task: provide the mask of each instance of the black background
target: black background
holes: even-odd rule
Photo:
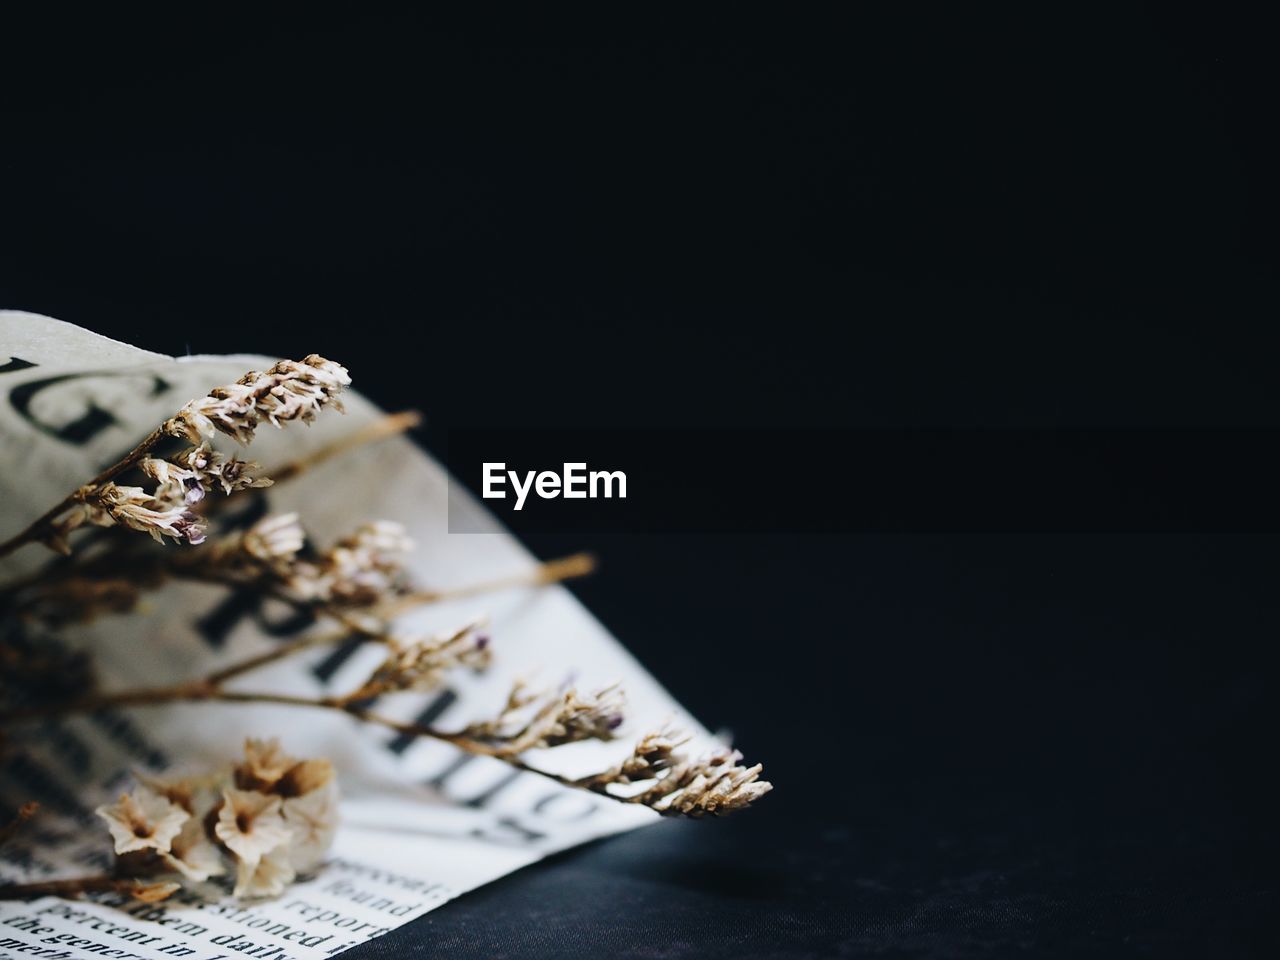
[[[331,355],[351,367],[358,388],[388,407],[426,410],[428,448],[451,426],[627,426],[1275,426],[1271,186],[1275,170],[1262,142],[1274,124],[1260,23],[1117,6],[1098,16],[925,10],[788,24],[671,20],[583,25],[518,24],[453,34],[407,17],[66,24],[53,40],[8,30],[0,98],[0,304],[50,314],[158,351]],[[566,854],[479,891],[365,948],[363,956],[1272,956],[1277,939],[1274,653],[1279,622],[1274,537],[1179,534],[535,536],[525,539],[542,556],[593,547],[604,569],[573,589],[701,719],[728,727],[779,787],[756,811],[721,823],[669,823]],[[838,494],[816,493],[797,508],[816,514],[845,507]]]

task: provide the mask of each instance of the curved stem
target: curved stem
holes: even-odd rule
[[[133,893],[140,887],[139,881],[135,879],[122,879],[103,874],[80,877],[42,881],[23,884],[11,884],[0,886],[0,900],[23,899],[45,896],[71,897],[86,893],[108,892]]]
[[[94,697],[71,703],[56,704],[0,714],[0,723],[87,713],[112,707],[156,705],[175,702],[246,703],[279,705],[338,711],[360,721],[384,727],[409,736],[428,738],[448,743],[466,752],[499,760],[520,771],[534,774],[566,786],[584,789],[623,803],[639,802],[634,798],[616,795],[590,779],[576,780],[530,765],[509,749],[477,739],[459,731],[449,731],[414,723],[395,720],[375,713],[356,703],[337,697],[307,697],[276,693],[227,691],[206,680],[173,687],[130,691]]]

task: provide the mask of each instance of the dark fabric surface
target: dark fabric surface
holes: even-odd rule
[[[422,407],[431,420],[422,442],[439,453],[445,426],[1275,425],[1274,248],[1268,32],[1233,15],[1114,3],[1098,15],[1028,7],[885,11],[816,24],[623,23],[573,32],[551,24],[442,34],[407,14],[62,25],[51,47],[15,31],[6,44],[0,213],[0,299],[160,351],[329,354],[351,367],[358,388],[389,408]],[[574,589],[680,701],[711,727],[726,725],[779,786],[755,811],[722,823],[668,823],[554,858],[452,903],[352,957],[1276,956],[1276,538],[1156,536],[527,536],[541,557],[593,547],[604,568]],[[876,510],[842,498],[828,476],[798,508],[811,514]],[[726,482],[767,485],[769,449],[726,473]],[[855,450],[831,451],[831,469],[867,469]]]

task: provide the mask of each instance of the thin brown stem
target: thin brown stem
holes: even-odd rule
[[[595,557],[588,553],[580,553],[542,563],[528,572],[443,590],[420,590],[407,593],[362,611],[374,619],[386,622],[420,606],[526,586],[542,586],[588,575],[596,569]],[[299,599],[264,579],[246,579],[215,568],[193,564],[169,567],[171,574],[179,578],[234,587],[251,587],[298,610],[310,612],[333,619],[354,632],[370,636],[380,636],[382,631],[344,608],[329,604],[317,604]]]
[[[148,886],[134,879],[123,879],[104,874],[79,877],[0,886],[0,900],[23,899],[45,896],[55,896],[72,897],[87,893],[113,892],[134,894]]]
[[[335,441],[320,447],[305,456],[270,471],[266,474],[277,484],[288,481],[320,464],[360,446],[391,437],[415,428],[422,423],[422,414],[415,410],[407,410],[388,415]]]
[[[75,504],[85,493],[108,482],[121,473],[140,462],[166,435],[162,427],[157,427],[128,454],[70,494],[31,523],[21,532],[0,544],[0,557],[8,555],[27,543],[41,541],[52,521]]]
[[[360,446],[394,436],[417,427],[423,421],[419,411],[407,410],[386,416],[301,458],[264,473],[276,485],[290,480],[320,464]],[[0,546],[0,556],[6,555],[30,540],[39,539],[39,534],[56,517],[74,504],[81,491],[77,490],[15,537]],[[91,487],[106,482],[141,460],[164,435],[159,428],[125,458],[85,486]],[[0,587],[0,594],[8,594],[46,580],[53,571],[43,570]],[[219,497],[202,500],[201,509],[207,514],[217,513],[231,498]],[[78,565],[69,565],[61,571],[61,576],[75,575],[80,569]],[[245,493],[257,493],[262,488],[249,488]]]
[[[264,653],[236,662],[208,675],[205,682],[214,686],[218,686],[233,678],[271,664],[307,649],[323,646],[329,646],[347,639],[361,638],[371,640],[376,638],[348,629],[301,637],[280,645]]]
[[[69,703],[53,704],[0,714],[0,723],[86,713],[111,707],[155,705],[178,702],[241,703],[268,704],[338,711],[363,722],[381,726],[409,736],[429,738],[448,743],[466,752],[496,759],[524,772],[535,774],[563,785],[586,789],[620,802],[634,802],[628,798],[609,793],[602,784],[574,780],[528,764],[507,747],[478,739],[461,731],[449,731],[419,724],[399,721],[375,713],[342,697],[307,697],[267,692],[232,691],[222,689],[205,680],[199,683],[97,696]]]
[[[426,590],[414,591],[391,601],[383,608],[385,617],[393,617],[421,605],[444,602],[518,587],[547,585],[589,575],[596,569],[597,563],[594,555],[585,552],[542,563],[528,572],[443,590]]]

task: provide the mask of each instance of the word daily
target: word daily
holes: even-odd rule
[[[515,494],[515,511],[521,511],[531,490],[541,499],[554,499],[559,496],[569,499],[626,498],[626,475],[621,471],[587,471],[587,464],[579,462],[564,462],[562,474],[551,471],[527,471],[523,477],[515,470],[507,471],[505,462],[484,462],[483,467],[483,499],[507,499],[505,486],[508,480]]]

